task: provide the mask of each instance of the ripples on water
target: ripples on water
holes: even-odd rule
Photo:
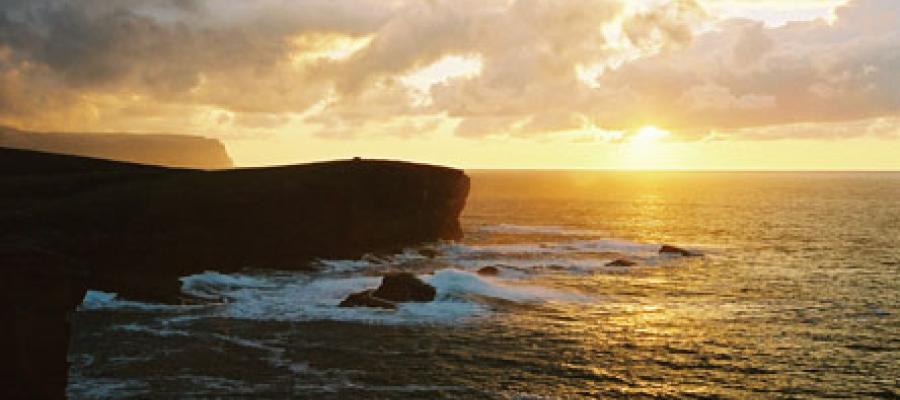
[[[211,272],[184,278],[184,291],[213,300],[218,304],[186,307],[158,306],[117,300],[110,294],[91,292],[75,318],[70,393],[73,398],[238,396],[280,398],[567,398],[626,397],[743,398],[897,397],[900,353],[900,283],[900,175],[883,173],[649,173],[473,172],[473,190],[463,220],[467,236],[463,242],[433,244],[439,255],[431,260],[414,249],[388,259],[322,260],[319,274],[261,272],[227,275]],[[378,285],[378,273],[399,269],[414,271],[439,289],[435,303],[402,305],[398,311],[336,308],[336,304],[350,292]],[[707,257],[692,259],[661,257],[655,252],[663,242],[703,251]],[[619,256],[639,261],[637,267],[604,267]],[[494,279],[472,273],[483,266],[497,266],[502,273]]]

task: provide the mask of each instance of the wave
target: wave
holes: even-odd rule
[[[436,287],[439,297],[448,298],[459,296],[475,295],[518,302],[555,301],[567,301],[572,302],[589,300],[589,297],[575,293],[538,286],[532,286],[501,283],[499,279],[482,277],[474,273],[455,269],[442,269],[429,276],[425,276],[423,280]]]
[[[214,271],[206,271],[206,272],[179,278],[182,284],[182,291],[188,294],[199,297],[209,299],[217,299],[221,298],[220,293],[225,289],[258,288],[270,287],[272,284],[262,279],[240,274],[225,274]]]
[[[587,297],[574,293],[536,286],[519,285],[514,282],[497,278],[485,278],[473,273],[457,269],[441,269],[431,274],[421,275],[422,279],[435,287],[437,292],[436,298],[433,302],[399,304],[396,310],[387,310],[367,308],[342,308],[337,306],[348,294],[379,286],[381,280],[379,276],[314,277],[304,274],[250,277],[245,275],[207,272],[182,278],[185,293],[212,298],[227,298],[228,302],[218,305],[196,306],[190,310],[180,306],[164,306],[116,299],[115,294],[91,291],[82,305],[83,310],[138,308],[147,311],[169,311],[174,310],[191,311],[203,306],[210,316],[259,320],[292,321],[331,320],[383,324],[453,323],[490,315],[494,307],[483,299],[496,299],[524,303],[555,301],[585,301]],[[139,326],[121,326],[120,329],[165,335],[178,334],[178,331],[160,330],[151,331]]]
[[[150,392],[151,388],[149,384],[143,381],[135,379],[123,379],[83,376],[70,377],[66,390],[66,394],[68,398],[89,399],[103,399],[132,397],[139,398],[142,396],[147,396]]]
[[[160,337],[187,337],[192,335],[189,332],[180,330],[166,329],[161,329],[133,323],[130,324],[118,325],[112,327],[111,329],[120,331],[144,333],[147,334]]]
[[[176,311],[185,309],[203,307],[194,305],[188,306],[176,305],[156,304],[122,299],[118,298],[118,294],[108,292],[93,290],[88,290],[82,302],[78,307],[78,310],[102,310],[106,309],[127,310],[154,311]]]
[[[88,291],[80,310],[127,309],[174,312],[164,318],[177,319],[205,318],[210,316],[243,319],[291,321],[329,320],[384,324],[451,323],[476,319],[490,315],[504,306],[498,300],[517,303],[576,302],[590,301],[591,297],[582,294],[535,284],[535,277],[544,274],[586,274],[602,271],[628,271],[622,267],[606,267],[611,260],[622,258],[637,261],[639,266],[650,266],[672,262],[658,254],[659,245],[618,239],[590,238],[554,242],[503,244],[467,244],[444,242],[428,244],[429,253],[420,252],[422,248],[409,248],[396,255],[368,255],[359,260],[319,260],[314,263],[319,273],[288,272],[249,274],[209,271],[180,278],[183,293],[209,300],[222,300],[219,304],[184,306],[157,305],[119,299],[114,293]],[[379,286],[383,272],[401,270],[414,272],[437,289],[437,297],[433,302],[399,304],[396,310],[338,307],[339,303],[350,294]],[[526,227],[515,225],[498,225],[496,229],[565,232],[557,227]],[[479,276],[475,271],[488,266],[499,268],[500,274],[494,277]]]

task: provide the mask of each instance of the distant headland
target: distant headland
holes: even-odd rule
[[[233,163],[224,145],[219,140],[197,136],[176,134],[129,134],[107,133],[61,133],[24,131],[0,126],[0,147],[40,151],[63,154],[91,157],[143,164],[202,169],[218,169],[231,168]]]

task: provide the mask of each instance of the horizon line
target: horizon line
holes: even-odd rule
[[[689,168],[681,169],[628,169],[606,168],[489,168],[473,168],[453,167],[467,171],[483,171],[536,172],[640,172],[644,173],[651,172],[703,172],[726,173],[754,172],[777,173],[797,173],[801,172],[806,173],[900,173],[900,169],[698,169],[693,169]]]

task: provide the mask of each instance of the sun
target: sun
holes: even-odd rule
[[[661,140],[671,135],[669,131],[650,125],[639,128],[626,139],[619,162],[619,168],[635,170],[643,170],[670,169],[677,165],[676,159],[677,154],[673,154],[672,149],[665,143]]]
[[[665,137],[670,135],[670,132],[651,125],[648,125],[640,128],[633,134],[629,140],[632,144],[641,145],[647,145],[655,142]]]

